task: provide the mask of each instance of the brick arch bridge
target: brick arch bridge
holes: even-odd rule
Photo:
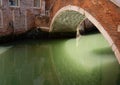
[[[73,10],[76,15],[81,17],[82,16],[81,20],[78,22],[76,20],[76,22],[73,23],[77,23],[79,24],[79,22],[82,22],[83,18],[84,20],[84,16],[90,20],[98,29],[103,35],[106,38],[115,54],[120,64],[120,31],[119,33],[120,29],[120,8],[115,5],[111,2],[109,1],[111,0],[63,0],[65,1],[61,0],[55,0],[52,10],[50,12],[50,21],[48,27],[49,25],[49,31],[54,31],[54,27],[55,27],[54,25],[55,21],[58,17],[62,15],[67,16],[64,13],[65,11],[68,12],[68,17],[70,13],[71,14],[73,14],[70,12],[73,12]],[[71,18],[72,15],[70,15]],[[65,21],[67,20],[62,20]],[[74,19],[72,20],[74,21]],[[67,21],[69,21],[68,19]],[[77,14],[78,13],[80,14]]]

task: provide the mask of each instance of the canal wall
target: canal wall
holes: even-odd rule
[[[44,9],[42,9],[42,11],[46,13],[45,17],[41,19],[40,17],[39,20],[38,21],[38,17],[36,20],[36,14],[37,16],[41,17],[41,11],[40,6],[39,8],[33,7],[33,0],[20,0],[20,6],[14,7],[10,7],[7,2],[8,2],[8,0],[4,0],[1,5],[0,8],[1,24],[0,28],[0,36],[2,36],[12,34],[16,35],[26,32],[30,29],[35,28],[42,30],[44,29],[49,32],[54,32],[52,31],[57,30],[55,26],[54,28],[54,24],[58,16],[62,13],[66,11],[73,11],[79,13],[80,15],[84,15],[87,19],[91,21],[101,33],[109,43],[117,58],[120,64],[120,35],[119,37],[120,31],[120,8],[114,4],[109,0],[63,0],[46,0],[46,10]],[[67,19],[68,23],[70,23],[73,21],[69,19],[72,17],[67,17],[69,18]],[[77,25],[73,23],[73,27],[77,27]],[[65,29],[68,30],[68,27],[66,27],[62,30],[64,31]],[[42,7],[44,8],[44,2],[43,5]],[[60,24],[61,23],[58,23],[58,27]],[[77,23],[79,27],[79,25],[80,23]],[[64,19],[66,16],[63,17],[63,18]],[[77,13],[73,14],[76,15],[76,14]],[[83,20],[79,21],[81,22]],[[118,0],[113,0],[116,1]],[[62,28],[62,23],[61,26]],[[68,25],[70,24],[66,24]],[[68,15],[69,16],[69,13]],[[74,19],[73,20],[74,22]]]
[[[10,1],[12,0],[0,0],[0,36],[2,36],[14,34],[20,34],[25,32],[33,28],[34,28],[35,25],[34,24],[35,16],[39,14],[40,14],[41,10],[41,8],[39,7],[35,7],[34,4],[33,0],[17,0],[19,1],[14,3],[16,4],[11,4],[10,6]]]

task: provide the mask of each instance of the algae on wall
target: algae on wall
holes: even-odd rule
[[[63,12],[58,15],[55,20],[52,26],[53,28],[52,27],[53,30],[51,31],[56,32],[72,32],[76,31],[77,26],[81,23],[79,22],[82,22],[85,17],[85,16],[79,13],[79,12],[68,10],[67,10]]]

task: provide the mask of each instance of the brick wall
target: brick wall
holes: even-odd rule
[[[16,33],[16,34],[25,32],[25,31],[30,29],[34,27],[34,19],[36,14],[40,14],[40,8],[34,8],[33,5],[33,0],[20,0],[20,6],[18,7],[11,7],[10,8],[9,3],[8,1],[10,0],[2,0],[2,6],[0,6],[0,10],[2,11],[3,15],[3,28],[0,28],[0,35],[4,35],[12,33]],[[0,20],[1,22],[1,17]]]

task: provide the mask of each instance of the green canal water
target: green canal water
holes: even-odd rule
[[[74,39],[46,40],[22,41],[9,44],[1,45],[0,48],[0,85],[120,85],[120,65],[119,65],[115,56],[108,44],[101,34],[91,34],[89,35],[81,36],[80,39]]]

